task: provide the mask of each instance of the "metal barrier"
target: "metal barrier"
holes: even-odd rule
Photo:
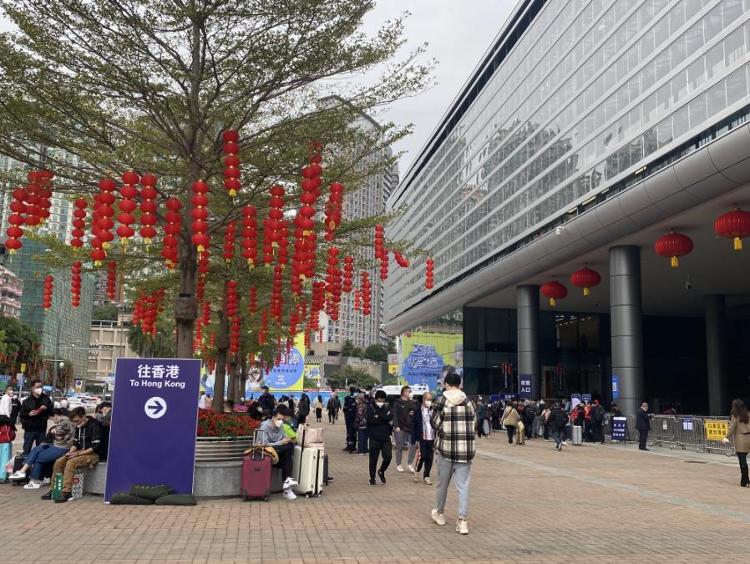
[[[658,446],[667,445],[673,449],[679,445],[677,438],[677,418],[674,416],[654,415],[651,424],[651,430],[649,433],[649,445],[654,446]]]
[[[729,418],[725,417],[708,417],[706,418],[701,418],[701,423],[703,430],[704,441],[702,445],[698,447],[697,452],[720,452],[732,457],[735,453],[733,439],[728,443],[724,443],[721,439],[726,432],[729,424]]]

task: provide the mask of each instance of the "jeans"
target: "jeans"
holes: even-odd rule
[[[44,431],[24,431],[23,452],[25,454],[29,454],[34,444],[41,445],[44,440],[46,435]]]
[[[457,491],[459,499],[458,508],[458,519],[464,519],[468,518],[471,464],[454,462],[446,459],[438,452],[435,456],[437,463],[439,475],[439,480],[437,488],[437,512],[443,515],[445,507],[448,487],[452,478]]]
[[[394,440],[396,444],[396,462],[397,466],[401,465],[403,452],[403,444],[405,441],[409,441],[408,450],[408,456],[407,463],[411,465],[413,463],[416,453],[416,444],[411,444],[410,440],[411,436],[411,432],[402,430],[400,431],[394,431]]]
[[[741,480],[740,485],[744,487],[750,484],[750,477],[748,473],[748,465],[747,460],[748,452],[737,452],[736,454],[738,459],[741,471]]]
[[[515,426],[506,424],[505,426],[508,437],[508,442],[509,444],[513,444],[513,439],[515,432],[516,428]]]
[[[347,448],[352,451],[354,451],[356,447],[357,431],[355,427],[354,420],[353,418],[345,418],[346,430],[346,438]]]
[[[429,478],[433,462],[434,440],[419,440],[420,456],[420,461],[416,469],[418,473],[424,466],[424,471],[423,478]]]
[[[384,473],[390,464],[392,457],[392,444],[390,438],[388,440],[382,443],[370,440],[369,461],[369,472],[371,480],[375,480],[376,471],[377,469],[378,457],[382,454],[382,462],[379,470]]]
[[[53,475],[59,473],[63,473],[63,486],[62,491],[66,493],[71,493],[75,473],[79,468],[90,467],[98,463],[100,457],[96,454],[78,456],[73,458],[61,457],[56,460],[53,467]]]
[[[552,437],[554,441],[556,446],[559,447],[563,441],[565,437],[565,430],[563,429],[552,429]]]
[[[279,458],[279,462],[273,466],[282,468],[282,478],[285,480],[292,475],[294,448],[294,444],[290,443],[276,446],[273,447]]]
[[[368,439],[367,428],[365,427],[357,430],[357,452],[360,454],[364,454],[368,452]]]
[[[68,449],[62,448],[47,444],[43,444],[35,447],[31,450],[24,460],[25,464],[31,466],[30,478],[36,480],[41,480],[43,477],[45,464],[53,463],[59,458],[68,452]]]

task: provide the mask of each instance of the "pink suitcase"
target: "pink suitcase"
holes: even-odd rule
[[[241,493],[245,501],[252,499],[263,499],[267,502],[271,494],[272,477],[272,464],[271,457],[263,453],[262,450],[256,450],[244,458],[242,467],[241,488]]]

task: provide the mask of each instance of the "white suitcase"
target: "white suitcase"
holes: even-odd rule
[[[293,460],[293,471],[292,476],[299,484],[293,488],[296,493],[307,497],[320,495],[322,491],[324,472],[324,449],[295,446]]]
[[[582,427],[576,425],[572,427],[572,444],[576,446],[582,446]]]

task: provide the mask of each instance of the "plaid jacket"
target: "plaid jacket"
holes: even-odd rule
[[[431,423],[435,431],[435,448],[444,458],[453,462],[466,463],[470,462],[475,454],[475,442],[476,410],[474,404],[467,398],[459,405],[448,403],[444,394],[435,403],[432,408]]]

